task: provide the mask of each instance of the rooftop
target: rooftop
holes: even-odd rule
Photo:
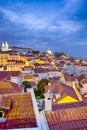
[[[0,81],[10,80],[11,75],[12,76],[16,76],[20,75],[21,72],[19,71],[0,71]]]
[[[21,93],[19,94],[9,95],[8,98],[11,99],[12,103],[12,107],[11,108],[8,112],[6,116],[6,122],[2,123],[0,123],[0,128],[6,129],[19,128],[29,128],[36,127],[36,120],[34,111],[32,102],[31,95],[30,93],[26,93],[22,94]]]
[[[71,76],[65,75],[65,80],[68,81],[75,81],[77,79],[73,76]]]
[[[84,107],[78,107],[80,108],[75,107],[75,108],[59,109],[54,111],[47,111],[45,112],[46,116],[50,129],[51,130],[78,130],[76,129],[81,130],[86,130],[87,128],[87,106],[82,106]]]
[[[67,95],[68,95],[76,99],[78,99],[78,97],[77,97],[75,92],[74,89],[62,83],[58,82],[54,83],[52,85],[48,86],[45,87],[45,91],[46,93],[49,89],[52,93],[56,94],[54,93],[60,93],[61,95],[60,99],[61,98]]]
[[[19,86],[18,84],[10,82],[0,82],[0,93],[1,95],[4,94],[19,93],[22,91],[22,85]]]
[[[52,110],[65,109],[69,108],[73,108],[77,107],[78,109],[78,107],[87,106],[87,103],[83,102],[85,101],[80,101],[78,102],[71,103],[65,104],[61,104],[53,103],[52,106]]]

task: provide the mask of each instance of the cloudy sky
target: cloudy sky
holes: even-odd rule
[[[67,52],[70,56],[81,57],[86,57],[87,55],[87,0],[0,0],[0,45],[2,41],[6,41],[8,42],[10,46],[15,45],[25,47],[33,48],[40,51],[47,51],[48,48],[51,48],[52,51],[63,52]]]

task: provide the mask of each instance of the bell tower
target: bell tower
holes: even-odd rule
[[[9,49],[8,44],[6,40],[5,44],[5,48],[7,52],[8,51],[8,47]]]
[[[1,50],[4,51],[8,51],[9,49],[8,43],[7,42],[3,43],[5,42],[2,42],[2,46]]]
[[[2,42],[2,46],[1,50],[4,51],[5,51],[5,46],[4,42]]]

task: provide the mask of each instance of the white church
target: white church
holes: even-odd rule
[[[4,51],[9,51],[10,49],[7,42],[2,42],[2,45],[1,50]]]
[[[47,50],[47,53],[50,55],[52,55],[52,52],[50,48]]]

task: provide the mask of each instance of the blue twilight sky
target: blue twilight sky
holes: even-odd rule
[[[63,51],[68,53],[69,55],[77,57],[86,57],[87,55],[87,0],[0,0],[0,45],[2,41],[7,41],[10,45],[14,45],[33,48],[40,51],[47,51],[48,48],[51,48],[52,51],[62,52]]]

